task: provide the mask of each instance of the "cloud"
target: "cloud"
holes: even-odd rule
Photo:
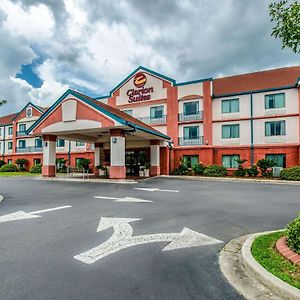
[[[21,0],[17,1],[2,0],[0,6],[0,36],[3,46],[0,50],[0,56],[5,58],[0,66],[0,96],[5,98],[11,103],[5,106],[5,112],[12,111],[26,104],[29,99],[41,105],[49,105],[69,87],[85,91],[93,95],[105,95],[137,66],[142,65],[180,81],[189,80],[248,72],[269,68],[298,64],[299,56],[287,49],[283,51],[279,40],[274,40],[270,35],[272,27],[268,13],[268,3],[260,0],[247,1],[235,0],[214,1],[208,0],[155,0],[151,1],[129,0]],[[34,70],[43,81],[41,88],[33,88],[24,81],[14,78],[16,73],[21,69],[22,64],[30,64],[35,58],[41,58],[41,63]]]

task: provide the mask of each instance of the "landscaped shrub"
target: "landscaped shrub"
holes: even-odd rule
[[[4,165],[6,164],[4,160],[0,160],[0,168]]]
[[[67,165],[66,167],[67,160],[62,158],[57,158],[56,160],[57,172],[60,173],[67,173]]]
[[[16,165],[14,164],[7,164],[3,165],[0,169],[0,172],[17,172],[19,171]]]
[[[259,173],[258,169],[256,165],[255,165],[251,166],[252,167],[246,169],[246,174],[250,177],[257,177]]]
[[[245,159],[237,159],[235,160],[238,164],[238,169],[233,172],[233,175],[237,177],[245,177],[246,173],[246,169],[244,169],[243,164],[248,161]]]
[[[198,164],[200,165],[194,165],[192,169],[195,175],[203,175],[205,168],[206,167],[202,164]]]
[[[276,164],[273,160],[267,159],[260,159],[259,161],[258,159],[257,165],[261,173],[261,176],[264,177],[271,177],[272,175],[272,171],[269,169],[271,168],[275,166],[276,166]]]
[[[216,165],[211,165],[206,167],[203,173],[205,176],[214,177],[222,177],[227,175],[227,171],[225,167]]]
[[[37,164],[33,166],[32,166],[30,170],[30,173],[42,173],[42,164]]]
[[[19,170],[23,172],[27,171],[26,166],[28,164],[28,160],[27,159],[19,158],[18,160],[17,158],[15,162],[19,169]]]
[[[289,169],[283,169],[280,174],[280,178],[286,180],[293,180],[297,181],[298,179],[300,182],[300,166],[296,166],[298,167],[287,168]]]
[[[77,167],[80,168],[82,168],[87,171],[88,169],[89,171],[89,165],[90,165],[92,161],[90,159],[82,158],[78,163]]]
[[[189,170],[188,167],[187,167],[184,165],[180,165],[178,168],[174,169],[174,175],[187,175]]]
[[[287,238],[287,242],[289,247],[296,252],[300,254],[300,213],[299,216],[294,220],[287,225],[287,235],[286,233]]]

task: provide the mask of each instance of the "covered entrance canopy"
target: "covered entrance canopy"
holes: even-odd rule
[[[43,137],[43,176],[53,177],[55,174],[56,138],[79,141],[84,141],[95,145],[95,167],[102,163],[103,155],[103,148],[110,148],[110,157],[109,178],[126,178],[125,157],[126,147],[138,148],[140,146],[150,148],[150,175],[156,175],[160,174],[160,146],[165,146],[170,138],[157,130],[120,110],[73,90],[67,90],[28,130],[28,134]]]

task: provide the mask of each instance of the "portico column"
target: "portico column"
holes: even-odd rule
[[[126,178],[125,156],[125,134],[123,130],[117,129],[112,129],[110,132],[111,137],[110,138],[110,162],[109,177],[115,179],[122,179]]]
[[[160,144],[159,140],[151,140],[150,143],[150,164],[151,162],[150,171],[150,176],[155,176],[160,175]]]
[[[94,155],[94,173],[95,175],[99,175],[99,171],[96,167],[103,164],[103,143],[96,142],[94,145],[95,146]]]
[[[56,136],[50,135],[46,135],[44,136],[43,137],[43,158],[42,175],[45,177],[55,177],[56,175]]]

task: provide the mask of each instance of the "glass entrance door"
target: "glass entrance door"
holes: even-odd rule
[[[143,150],[135,150],[131,151],[126,151],[125,156],[126,174],[129,175],[135,176],[139,176],[140,166],[144,166],[146,161],[146,152]]]

